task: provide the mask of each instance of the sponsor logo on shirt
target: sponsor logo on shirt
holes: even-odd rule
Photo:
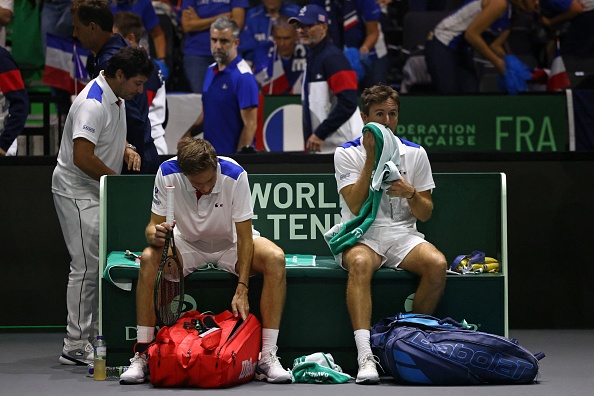
[[[340,180],[344,180],[350,177],[351,174],[349,173],[345,173],[347,174],[341,174],[340,176]]]
[[[94,134],[95,133],[95,129],[90,126],[89,126],[85,124],[86,125],[83,125],[82,129],[89,132]]]
[[[223,204],[221,203],[215,203],[215,205],[213,206],[218,207],[223,207]]]

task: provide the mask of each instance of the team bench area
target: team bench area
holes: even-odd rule
[[[249,177],[254,205],[254,226],[266,237],[272,240],[285,251],[287,264],[287,296],[278,343],[283,365],[290,367],[294,358],[316,352],[331,353],[346,372],[356,372],[356,349],[345,300],[347,273],[336,264],[323,238],[323,233],[341,219],[334,174],[251,174]],[[433,192],[434,209],[432,218],[426,223],[418,222],[418,227],[434,245],[444,253],[450,264],[456,256],[478,250],[500,261],[500,273],[448,275],[445,293],[434,316],[464,320],[475,329],[507,336],[507,256],[506,179],[504,173],[435,173],[436,188]],[[154,177],[150,175],[104,176],[101,181],[100,259],[102,277],[100,284],[100,330],[109,344],[108,365],[126,365],[131,356],[136,337],[135,296],[138,266],[124,255],[125,251],[141,252],[146,245],[144,230],[149,221]],[[229,308],[237,280],[235,276],[216,269],[196,271],[186,278],[184,310],[212,311],[218,313]],[[418,279],[409,272],[379,269],[372,280],[373,310],[372,324],[384,317],[410,311]],[[259,316],[259,299],[262,283],[261,275],[250,280],[250,310]]]

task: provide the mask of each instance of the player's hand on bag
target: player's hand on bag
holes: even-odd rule
[[[247,289],[241,285],[238,285],[236,292],[234,296],[231,304],[233,316],[237,317],[239,313],[244,321],[249,313],[249,303]]]
[[[132,148],[126,147],[125,149],[124,156],[124,160],[127,164],[128,170],[139,171],[140,171],[141,163],[141,158],[139,154],[134,150]]]

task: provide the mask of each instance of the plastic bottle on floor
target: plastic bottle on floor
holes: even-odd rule
[[[115,380],[120,378],[121,374],[125,372],[129,367],[130,366],[107,366],[105,367],[106,375],[106,379],[109,380]],[[93,377],[94,377],[94,364],[89,364],[88,367],[88,375],[86,376]]]
[[[106,366],[107,350],[107,346],[105,341],[102,335],[98,335],[95,340],[94,345],[94,374],[93,376],[95,380],[106,380]]]

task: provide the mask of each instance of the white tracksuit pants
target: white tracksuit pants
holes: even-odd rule
[[[53,194],[57,214],[59,219],[65,242],[71,257],[70,268],[67,290],[67,338],[71,341],[85,341],[90,337],[96,336],[98,332],[98,314],[99,298],[98,294],[99,268],[99,201],[94,199],[75,199]]]

